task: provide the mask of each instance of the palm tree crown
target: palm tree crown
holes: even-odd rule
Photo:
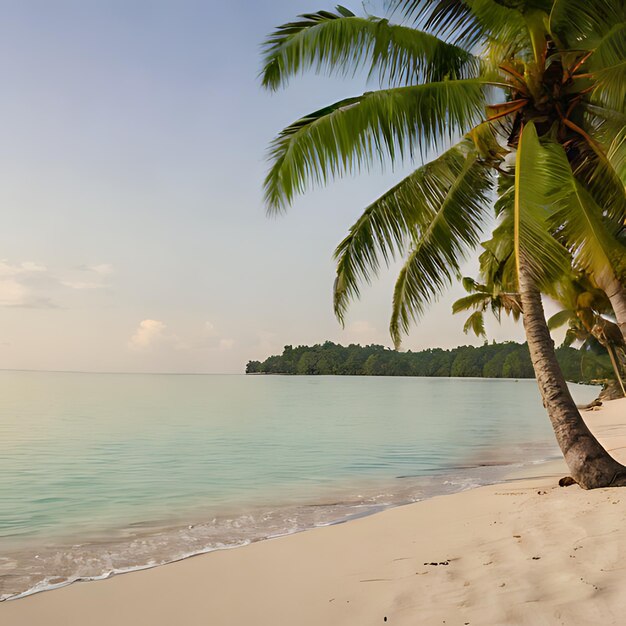
[[[435,148],[442,155],[419,168],[367,207],[336,250],[337,270],[334,292],[335,313],[342,321],[350,300],[359,295],[361,283],[370,281],[382,263],[400,255],[405,261],[394,290],[390,329],[396,345],[411,323],[459,274],[460,264],[477,244],[493,212],[493,193],[497,195],[496,212],[509,221],[517,268],[521,261],[538,286],[547,286],[573,267],[593,275],[598,285],[621,285],[626,272],[623,235],[626,212],[626,132],[625,128],[626,73],[626,10],[623,0],[397,0],[389,5],[401,23],[371,16],[358,16],[344,7],[307,14],[276,29],[264,44],[263,86],[278,89],[303,70],[351,74],[361,69],[379,80],[380,89],[345,99],[301,118],[283,130],[270,146],[271,166],[264,186],[269,211],[282,210],[311,184],[323,184],[333,177],[366,169],[382,160],[414,159]]]

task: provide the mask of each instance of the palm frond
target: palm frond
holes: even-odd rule
[[[492,233],[490,239],[481,243],[484,250],[479,256],[480,275],[484,283],[492,286],[492,292],[495,288],[501,293],[514,293],[517,289],[517,274],[514,249],[514,202],[503,209],[499,216],[499,221]],[[507,191],[507,197],[510,195],[514,201],[514,195]],[[510,190],[515,192],[514,187]]]
[[[389,3],[392,7],[402,12],[406,18],[420,24],[428,31],[446,40],[470,50],[480,45],[494,46],[501,49],[503,58],[515,52],[530,48],[530,42],[527,25],[521,11],[494,0],[396,0]]]
[[[472,49],[484,36],[484,30],[472,11],[469,3],[464,0],[438,0],[431,2],[424,0],[391,0],[389,4],[393,10],[399,11],[406,19],[422,24],[424,28],[440,37],[447,39],[453,39],[460,44]]]
[[[459,47],[443,42],[433,35],[406,26],[391,24],[388,20],[371,16],[359,17],[344,7],[338,6],[335,13],[327,11],[301,15],[299,20],[279,26],[268,38],[264,45],[263,68],[261,73],[262,85],[272,91],[287,84],[290,78],[305,70],[351,76],[364,67],[371,75],[377,74],[381,81],[387,81],[392,84],[440,81],[445,77],[452,79],[478,77],[479,61],[469,52]]]
[[[543,200],[551,210],[545,222],[549,229],[570,253],[576,267],[588,273],[598,281],[607,271],[620,275],[624,271],[626,260],[626,249],[618,242],[617,229],[622,225],[606,218],[606,211],[599,207],[588,190],[576,179],[563,148],[555,142],[547,140],[537,148],[538,156],[536,169],[543,175]]]
[[[381,257],[386,264],[398,254],[404,254],[409,242],[415,238],[419,228],[423,228],[433,216],[444,197],[446,186],[450,185],[473,147],[471,141],[465,140],[451,148],[436,159],[420,167],[367,207],[361,216],[350,229],[348,234],[336,249],[337,271],[334,287],[334,308],[336,316],[342,323],[350,301],[360,296],[360,282],[369,282],[378,273]]]
[[[597,83],[597,87],[594,90],[591,97],[591,101],[619,112],[623,114],[626,113],[626,60],[623,56],[621,61],[613,65],[605,67],[591,72],[594,79]]]
[[[461,279],[461,283],[466,292],[471,293],[481,290],[482,286],[475,279],[466,276]]]
[[[598,45],[603,36],[607,34],[614,26],[625,21],[624,4],[623,0],[554,0],[548,24],[549,31],[564,45],[574,49],[590,49]]]
[[[491,294],[482,292],[474,293],[456,300],[452,306],[452,310],[453,314],[473,309],[485,310],[487,307],[491,298]]]
[[[618,224],[624,224],[626,220],[626,190],[615,165],[619,165],[619,157],[615,159],[610,158],[607,150],[593,139],[571,142],[568,148],[568,158],[575,177],[589,192],[598,205],[602,207],[604,216]],[[617,155],[619,151],[616,145]]]
[[[485,327],[484,322],[484,314],[480,311],[474,311],[467,319],[463,327],[463,331],[466,335],[471,331],[478,337],[486,337]]]
[[[622,183],[626,186],[626,125],[624,125],[620,131],[615,134],[607,152],[607,157]]]
[[[569,323],[573,316],[575,318],[575,312],[568,309],[564,309],[559,311],[549,318],[547,322],[549,330],[554,330],[559,328],[564,325]]]
[[[481,120],[484,104],[483,86],[480,80],[468,79],[459,81],[447,80],[434,83],[369,92],[357,97],[343,100],[306,116],[283,130],[271,145],[269,157],[272,164],[265,181],[265,200],[270,211],[279,210],[287,205],[312,182],[320,184],[335,176],[368,168],[376,161],[383,163],[386,157],[396,160],[414,156],[416,152],[423,153],[438,141],[466,133]]]
[[[579,106],[583,114],[582,124],[586,131],[606,150],[616,136],[626,125],[626,114],[606,107],[592,104],[590,102],[582,101]]]
[[[593,53],[590,56],[587,62],[587,67],[592,71],[614,66],[624,59],[626,48],[626,14],[624,14],[621,21],[614,23],[610,29],[603,34],[599,41],[594,41]]]
[[[616,225],[603,218],[602,210],[583,186],[572,177],[567,189],[569,193],[561,193],[555,200],[555,204],[558,208],[550,220],[559,240],[569,249],[577,267],[590,273],[598,283],[607,275],[615,274],[621,276],[626,270],[626,248],[618,241]]]
[[[600,174],[599,186],[606,185],[610,188],[620,181],[622,186],[626,183],[626,115],[617,111],[585,102],[580,105],[583,112],[582,126],[589,136],[593,138],[593,142],[587,142],[589,148],[597,154],[595,161],[606,161],[613,172],[607,175],[614,180],[606,181],[606,174]],[[601,206],[605,206],[606,200],[592,192],[597,201]],[[606,167],[604,163],[600,163],[600,167]],[[589,153],[589,149],[585,151]]]
[[[551,206],[550,195],[556,188],[549,151],[540,144],[534,124],[529,122],[522,130],[517,150],[515,180],[514,234],[515,257],[519,275],[519,268],[523,264],[525,272],[540,286],[545,287],[558,281],[561,276],[568,272],[570,265],[570,260],[566,249],[553,238],[550,226],[550,219],[554,211]]]
[[[450,164],[446,178],[430,190],[429,204],[431,208],[430,218],[420,226],[407,259],[398,277],[394,291],[390,331],[396,347],[400,344],[402,332],[407,333],[412,321],[418,319],[425,309],[455,278],[460,277],[460,265],[469,251],[477,246],[491,200],[490,193],[492,185],[488,172],[474,154],[470,153],[464,160]]]

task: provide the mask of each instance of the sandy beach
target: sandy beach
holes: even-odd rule
[[[161,567],[67,587],[0,604],[0,624],[9,626],[156,625],[320,625],[430,624],[464,625],[623,624],[626,610],[626,492],[617,488],[583,492],[579,487],[558,488],[557,480],[567,473],[564,464],[557,462],[538,465],[503,483],[403,506],[344,524],[317,529],[232,550],[211,553]],[[607,403],[600,409],[582,413],[590,427],[616,458],[626,462],[626,399]]]

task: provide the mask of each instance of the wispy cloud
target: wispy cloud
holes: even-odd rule
[[[229,351],[235,346],[235,340],[220,333],[212,322],[206,321],[199,327],[185,329],[180,334],[174,329],[170,329],[165,322],[155,319],[142,320],[128,342],[128,346],[132,351],[142,352],[154,350],[163,350],[167,351],[200,353],[206,351]]]
[[[0,280],[0,306],[19,306],[24,303],[28,296],[28,289],[17,281],[13,279],[7,279],[5,280]]]
[[[108,287],[109,285],[105,283],[88,282],[76,281],[67,281],[63,280],[59,283],[66,287],[77,290],[85,290],[102,289]]]
[[[114,271],[113,265],[108,263],[103,263],[95,265],[88,266],[84,266],[80,268],[86,271],[90,271],[102,276],[107,276],[113,273]]]
[[[11,263],[7,260],[0,260],[0,277],[11,276],[15,276],[46,272],[48,268],[46,266],[30,261],[26,261],[19,263]]]
[[[31,285],[47,273],[47,268],[40,264],[29,261],[18,263],[11,263],[6,260],[0,260],[0,307],[29,308],[57,308],[50,298],[36,292]]]
[[[90,290],[107,288],[110,285],[104,279],[114,273],[113,265],[109,263],[103,263],[95,265],[81,265],[74,271],[73,276],[65,278],[59,281],[62,286],[77,290]]]
[[[102,289],[110,287],[105,278],[113,272],[113,266],[105,263],[93,266],[82,266],[77,269],[58,269],[53,271],[45,265],[33,261],[11,262],[5,259],[0,261],[0,307],[47,308],[59,308],[55,301],[63,299],[64,288],[80,291]]]

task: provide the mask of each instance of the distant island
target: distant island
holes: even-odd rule
[[[246,374],[329,375],[402,376],[433,377],[535,378],[527,344],[514,342],[488,343],[478,347],[462,346],[449,350],[436,348],[419,351],[398,352],[380,345],[366,345],[351,344],[347,347],[328,341],[312,346],[285,346],[282,355],[271,356],[264,361],[249,361],[246,367]],[[557,358],[567,380],[584,383],[612,378],[610,362],[607,356],[563,346],[556,349]]]

